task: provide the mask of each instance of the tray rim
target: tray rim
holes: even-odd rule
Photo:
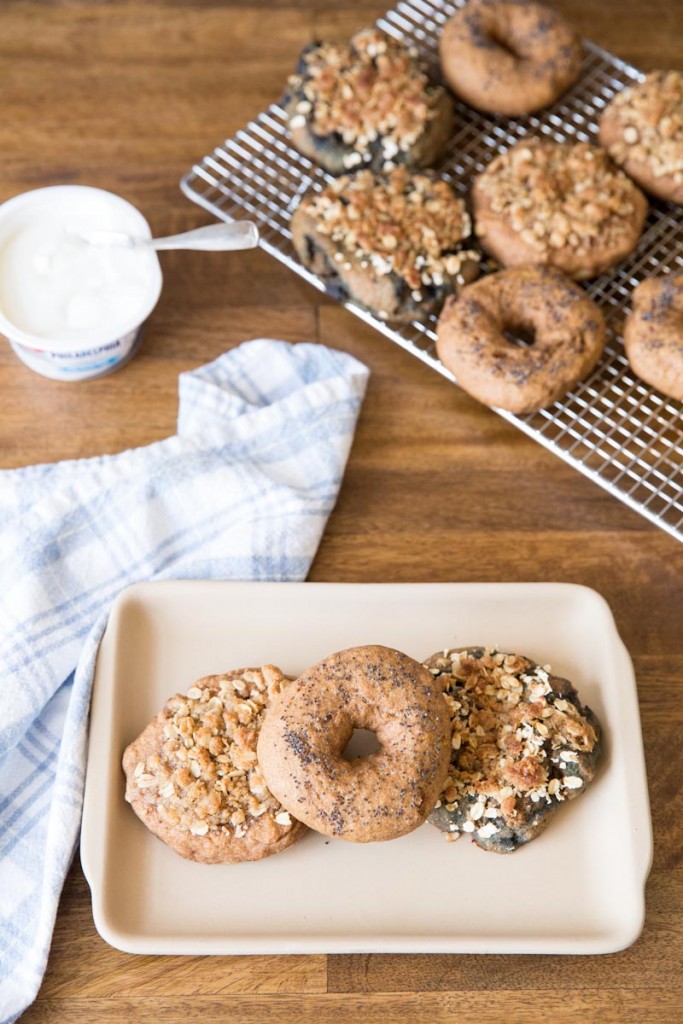
[[[525,940],[502,936],[434,936],[399,934],[379,934],[355,939],[348,935],[249,936],[245,941],[235,937],[161,935],[130,932],[120,928],[109,920],[105,907],[104,861],[107,851],[103,828],[99,832],[90,826],[91,806],[97,798],[97,781],[93,781],[93,758],[97,765],[96,748],[106,740],[106,727],[115,699],[114,688],[95,688],[89,744],[80,850],[82,868],[91,891],[93,916],[97,932],[112,946],[125,952],[149,955],[252,955],[361,953],[462,953],[591,955],[616,952],[630,946],[641,935],[645,919],[645,887],[653,857],[652,826],[636,682],[631,659],[620,636],[609,605],[599,592],[580,584],[556,582],[445,582],[429,583],[239,582],[216,580],[165,580],[136,583],[124,589],[114,601],[98,655],[96,683],[102,672],[102,660],[115,658],[115,637],[119,618],[129,601],[162,600],[206,588],[244,591],[256,588],[316,588],[319,592],[339,590],[367,592],[416,590],[483,595],[504,589],[511,597],[530,591],[539,597],[560,590],[593,603],[596,611],[606,617],[614,646],[615,664],[629,683],[627,700],[617,704],[618,718],[627,722],[634,742],[626,769],[629,776],[629,804],[639,825],[634,836],[634,863],[638,865],[634,894],[638,915],[627,925],[601,935],[533,936]],[[105,778],[111,778],[119,764],[104,766]],[[613,718],[612,729],[619,728]]]

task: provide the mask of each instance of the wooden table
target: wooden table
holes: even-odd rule
[[[175,430],[177,376],[254,335],[325,342],[355,354],[373,373],[342,491],[311,572],[311,579],[349,581],[571,581],[597,588],[609,602],[636,665],[656,842],[654,863],[647,889],[647,917],[643,935],[630,950],[602,957],[487,956],[346,956],[198,958],[128,956],[102,942],[92,923],[89,892],[76,859],[60,904],[47,974],[37,1001],[22,1019],[27,1022],[241,1022],[317,1020],[508,1022],[679,1022],[683,1020],[683,807],[680,758],[683,727],[683,559],[680,545],[452,385],[324,298],[260,250],[236,258],[192,253],[164,254],[165,289],[138,356],[127,368],[105,379],[73,386],[43,380],[19,363],[5,344],[0,347],[0,453],[3,467],[114,452],[163,438]],[[0,199],[43,185],[78,181],[120,192],[143,210],[157,233],[180,232],[210,219],[180,196],[178,180],[191,163],[276,98],[301,46],[314,35],[346,35],[381,14],[385,4],[363,0],[131,0],[5,0],[0,19],[3,100],[0,121]],[[680,3],[675,0],[561,0],[582,32],[640,67],[681,66]]]

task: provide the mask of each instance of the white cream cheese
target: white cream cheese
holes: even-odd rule
[[[0,308],[7,320],[26,333],[48,340],[79,340],[103,329],[112,337],[138,324],[146,316],[151,283],[155,276],[156,257],[152,251],[141,248],[93,245],[83,240],[79,233],[94,229],[115,230],[140,235],[140,225],[123,216],[118,204],[110,204],[108,193],[93,202],[91,195],[85,204],[79,194],[60,197],[55,209],[18,211],[7,231],[0,236]]]
[[[140,327],[157,301],[161,286],[161,272],[155,251],[145,247],[131,248],[124,245],[92,245],[81,234],[92,231],[119,231],[136,238],[150,237],[149,226],[137,209],[114,194],[83,186],[60,186],[28,192],[0,206],[0,329],[7,335],[18,355],[33,368],[59,379],[81,379],[107,372],[129,355]],[[35,363],[46,363],[49,373]]]

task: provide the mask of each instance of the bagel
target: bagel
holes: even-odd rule
[[[558,13],[543,5],[525,0],[476,0],[454,14],[444,26],[439,45],[443,74],[454,93],[476,109],[490,113],[517,116],[548,106],[557,100],[578,78],[581,66],[582,48],[580,37]]]
[[[447,301],[437,325],[437,354],[465,391],[485,404],[519,414],[532,413],[557,401],[592,370],[604,350],[605,328],[601,311],[577,284],[558,271],[540,267],[519,267],[488,275],[463,289],[459,297]],[[531,343],[523,346],[507,337],[505,333],[531,335]]]
[[[482,849],[499,853],[509,853],[538,836],[561,805],[584,791],[594,777],[601,752],[601,729],[595,714],[586,706],[582,705],[572,684],[524,656],[478,647],[440,651],[425,663],[437,680],[445,683],[445,695],[452,723],[452,764],[439,802],[428,821],[453,838],[465,833]]]
[[[463,202],[445,182],[423,173],[411,173],[402,167],[380,177],[366,170],[336,179],[321,190],[306,194],[291,218],[292,241],[302,263],[323,279],[333,295],[351,300],[386,320],[407,322],[440,309],[446,295],[477,276],[480,254],[465,243],[471,232],[471,221]]]
[[[472,190],[475,230],[483,248],[503,266],[534,264],[555,266],[579,281],[595,277],[629,255],[636,246],[644,225],[647,209],[646,198],[623,172],[614,166],[604,150],[585,143],[568,144],[526,139],[493,160],[475,179]]]
[[[678,204],[683,203],[683,72],[658,70],[648,74],[644,80],[621,91],[606,107],[600,119],[599,134],[600,143],[607,148],[613,160],[647,192]]]
[[[347,44],[316,42],[309,44],[301,54],[296,73],[289,78],[284,105],[293,146],[333,175],[364,167],[377,171],[386,171],[401,164],[413,168],[430,166],[437,160],[451,136],[454,122],[453,102],[445,88],[430,81],[425,68],[406,46],[375,27],[358,31]]]
[[[266,665],[259,669],[242,669],[199,679],[183,694],[174,695],[125,752],[122,759],[126,782],[125,798],[148,829],[177,853],[190,860],[205,863],[255,861],[288,848],[307,831],[303,825],[292,818],[267,790],[256,759],[256,741],[267,703],[287,681],[275,666]]]
[[[624,333],[624,344],[628,360],[635,373],[643,380],[663,393],[683,401],[683,273],[642,281],[633,292],[633,309],[626,321]]]
[[[312,667],[282,691],[267,711],[258,742],[257,755],[269,790],[292,815],[322,834],[358,843],[389,840],[410,832],[425,821],[441,791],[448,767],[450,750],[449,718],[441,689],[427,670],[407,655],[384,646],[362,646],[338,652]],[[342,755],[355,729],[366,729],[374,731],[381,748],[365,757],[349,761]]]

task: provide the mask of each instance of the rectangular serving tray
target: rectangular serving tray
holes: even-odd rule
[[[588,294],[601,306],[608,324],[608,339],[605,354],[592,374],[552,407],[524,417],[497,410],[501,416],[677,539],[683,540],[683,421],[681,404],[648,386],[631,372],[624,351],[621,335],[633,288],[646,277],[683,270],[683,220],[680,207],[651,199],[649,216],[641,240],[631,256],[587,285]],[[306,190],[322,188],[330,176],[290,146],[285,111],[276,103],[194,165],[181,180],[181,189],[192,200],[225,221],[247,216],[259,225],[262,247],[322,292],[326,284],[300,264],[291,242],[290,217]],[[643,77],[640,71],[586,40],[581,78],[556,104],[532,116],[516,118],[488,116],[456,101],[457,129],[436,171],[461,195],[467,195],[472,179],[494,156],[531,134],[561,142],[596,141],[598,116],[617,91]],[[404,0],[376,22],[385,32],[416,47],[422,58],[437,71],[438,37],[445,22],[466,0]],[[435,352],[435,316],[403,326],[389,324],[351,302],[341,303],[352,313],[453,382],[455,378],[441,363]]]
[[[82,866],[91,888],[95,926],[106,941],[124,951],[149,954],[224,954],[393,952],[598,954],[625,948],[639,936],[644,920],[644,887],[652,855],[652,833],[633,668],[605,601],[591,589],[567,584],[304,584],[177,581],[139,584],[123,592],[114,605],[99,653],[93,699],[81,846]],[[124,799],[123,752],[173,693],[185,691],[198,676],[272,662],[294,675],[335,650],[366,643],[385,643],[421,660],[443,647],[483,644],[523,653],[572,680],[601,721],[605,735],[602,765],[594,782],[578,799],[560,808],[544,834],[507,857],[482,851],[463,837],[453,844],[429,824],[398,840],[361,846],[311,833],[287,851],[253,864],[203,865],[184,860],[146,830]]]

